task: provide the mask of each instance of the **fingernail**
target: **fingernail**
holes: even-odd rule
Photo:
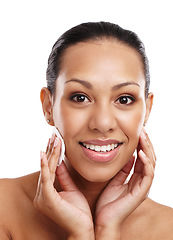
[[[146,140],[147,140],[146,136],[146,132],[143,130],[141,133],[143,138]]]
[[[55,134],[52,134],[52,137],[50,139],[50,143],[53,143],[55,136]]]
[[[43,151],[40,151],[40,159],[44,158],[43,157]]]
[[[61,159],[59,159],[57,166],[59,167],[62,163],[63,160]]]
[[[139,151],[141,155],[145,158],[146,158],[146,154],[141,150]]]
[[[58,138],[55,138],[54,144],[54,148],[57,147],[60,141]]]

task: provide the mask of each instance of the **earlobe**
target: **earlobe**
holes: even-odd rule
[[[53,115],[52,99],[52,96],[50,92],[47,88],[43,87],[45,88],[42,88],[40,94],[40,98],[42,105],[43,112],[46,120],[48,123],[49,124],[52,126],[54,126]]]
[[[153,100],[154,96],[153,93],[149,93],[147,98],[146,101],[146,111],[144,124],[146,125],[147,122],[152,108],[153,104]]]

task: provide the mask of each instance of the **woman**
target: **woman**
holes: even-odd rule
[[[55,134],[49,139],[46,152],[41,152],[41,171],[21,178],[10,180],[1,180],[0,188],[1,192],[0,202],[1,206],[0,215],[0,239],[4,240],[9,239],[17,240],[24,239],[71,239],[88,239],[130,240],[141,239],[173,239],[172,229],[173,219],[173,212],[171,208],[157,204],[147,197],[153,179],[156,159],[152,144],[144,128],[148,120],[153,102],[153,94],[149,92],[150,80],[148,62],[143,44],[135,33],[125,30],[114,24],[100,22],[82,24],[71,29],[62,35],[54,45],[48,62],[47,77],[47,87],[41,90],[41,99],[44,115],[48,123],[58,129],[65,142],[66,149],[64,162],[58,164],[61,147],[61,142]],[[129,181],[126,180],[132,169],[132,173]],[[136,158],[132,155],[136,152]]]

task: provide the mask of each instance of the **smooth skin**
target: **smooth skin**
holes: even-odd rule
[[[148,120],[154,98],[151,92],[146,99],[145,92],[145,81],[140,58],[136,51],[113,40],[106,39],[101,41],[94,41],[86,43],[80,43],[67,49],[63,57],[61,71],[56,83],[55,96],[52,96],[47,88],[43,88],[41,92],[41,100],[45,117],[49,124],[58,128],[65,141],[66,149],[66,156],[64,162],[57,167],[62,142],[54,135],[49,139],[46,151],[41,153],[41,171],[21,178],[0,180],[0,206],[0,239],[5,240],[9,239],[18,240],[53,239],[84,240],[94,239],[125,240],[172,239],[173,212],[171,208],[157,204],[147,197],[153,180],[156,160],[153,146],[143,126]],[[105,140],[114,138],[122,143],[116,156],[111,161],[102,163],[94,162],[85,155],[79,143],[92,140],[93,139]],[[129,181],[125,180],[133,170]],[[132,155],[136,150],[136,158]]]
[[[113,239],[121,239],[121,225],[127,217],[146,197],[154,176],[155,161],[155,157],[151,143],[144,131],[140,135],[140,141],[142,150],[139,151],[135,166],[134,173],[128,183],[124,184],[126,179],[129,174],[134,162],[134,156],[126,165],[109,183],[99,198],[96,209],[95,224],[95,234],[94,231],[94,226],[90,209],[85,197],[83,196],[70,177],[64,163],[57,167],[59,154],[60,154],[60,142],[54,136],[54,151],[51,146],[48,149],[46,154],[42,152],[41,157],[42,162],[41,167],[41,172],[38,190],[34,202],[37,208],[56,222],[69,233],[70,237],[69,239],[96,239],[106,239],[106,237],[110,237]],[[63,190],[64,191],[58,193],[53,186],[55,178],[55,173]],[[49,156],[52,151],[52,157]]]

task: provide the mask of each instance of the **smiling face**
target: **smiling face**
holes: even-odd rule
[[[59,130],[64,139],[66,147],[66,162],[72,166],[80,175],[89,181],[94,182],[104,182],[110,180],[130,159],[138,144],[138,139],[144,123],[147,119],[150,111],[152,94],[145,100],[145,81],[142,64],[138,53],[133,49],[114,40],[103,40],[101,41],[94,41],[83,43],[79,43],[68,48],[64,53],[62,62],[61,71],[57,79],[56,86],[55,100],[53,106],[53,118],[54,124]]]

